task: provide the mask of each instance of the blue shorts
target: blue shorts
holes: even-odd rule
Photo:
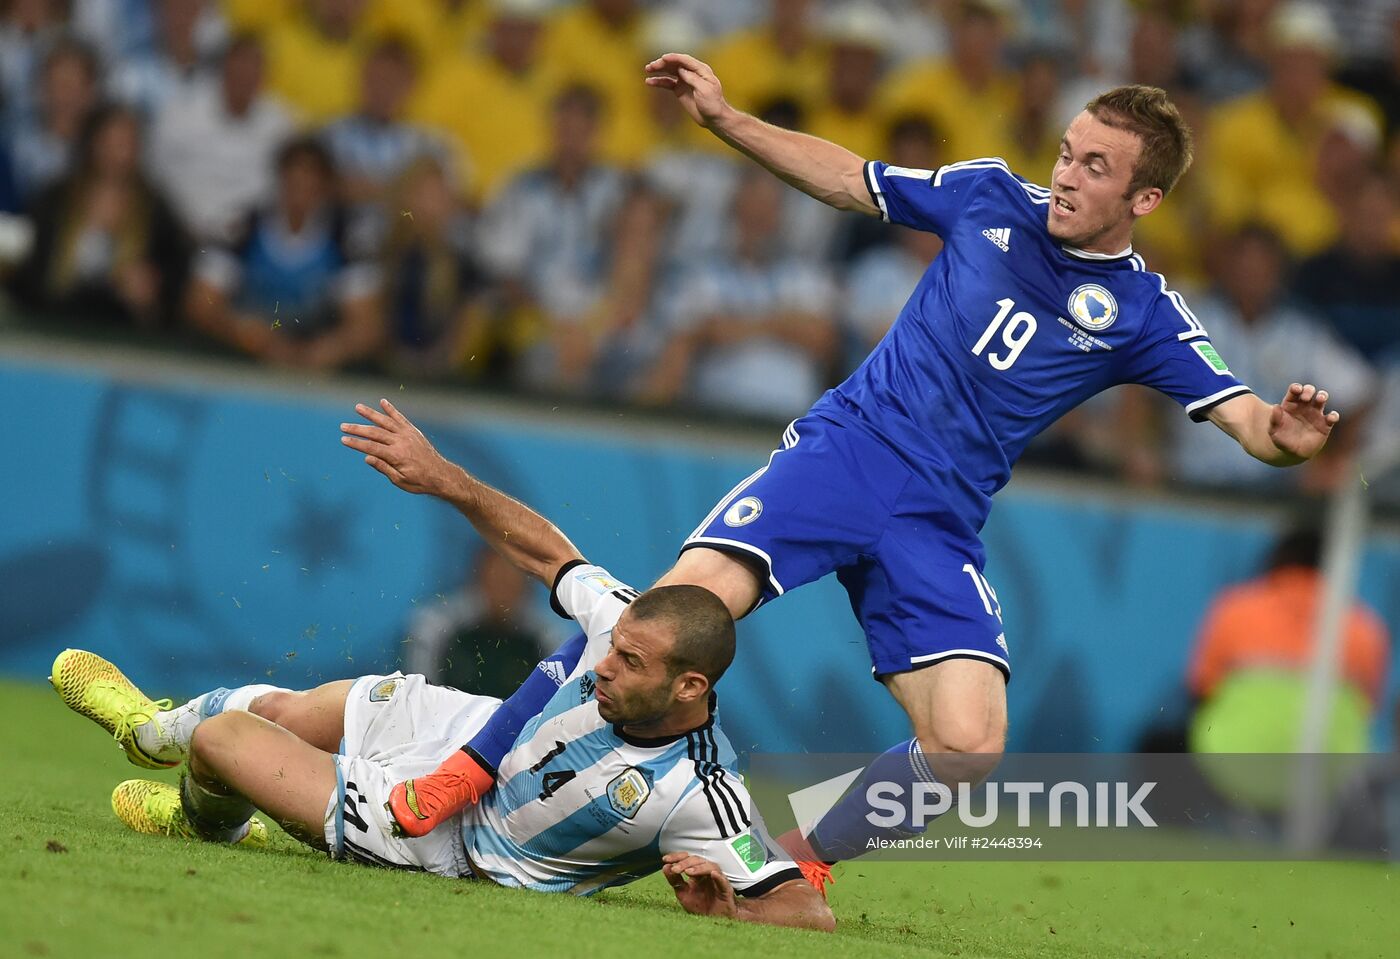
[[[760,604],[834,571],[847,591],[855,614],[865,632],[875,677],[906,672],[949,659],[970,658],[994,664],[1010,680],[1009,658],[996,594],[983,575],[985,556],[980,540],[964,519],[950,514],[945,498],[924,478],[912,472],[887,445],[861,428],[811,413],[789,426],[767,465],[734,487],[687,540],[683,548],[710,547],[757,560],[768,574]]]

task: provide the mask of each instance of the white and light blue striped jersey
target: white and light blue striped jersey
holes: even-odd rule
[[[687,851],[718,863],[739,895],[758,896],[802,874],[769,839],[736,770],[734,750],[718,727],[713,696],[708,722],[691,732],[655,739],[639,739],[601,718],[594,694],[594,665],[608,653],[613,626],[638,593],[599,567],[578,562],[561,571],[551,599],[556,610],[578,621],[588,640],[577,667],[538,716],[526,725],[499,767],[496,787],[463,817],[464,843],[475,869],[500,885],[582,895],[636,880],[659,869],[663,853]]]
[[[818,401],[812,412],[881,438],[942,494],[951,514],[978,531],[987,517],[991,496],[1008,481],[1012,466],[1031,438],[1087,398],[1118,384],[1137,383],[1157,388],[1179,402],[1193,419],[1203,419],[1213,406],[1249,391],[1214,350],[1206,331],[1180,296],[1129,247],[1113,256],[1069,248],[1050,236],[1046,220],[1051,191],[1018,178],[1001,159],[991,158],[951,164],[932,172],[871,163],[864,168],[868,189],[887,221],[938,234],[946,246],[925,273],[888,334],[850,378]]]

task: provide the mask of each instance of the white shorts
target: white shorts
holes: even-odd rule
[[[393,820],[386,807],[391,789],[399,782],[431,772],[480,730],[502,701],[429,684],[421,674],[363,675],[354,682],[347,696],[344,719],[344,737],[336,762],[338,786],[328,803],[323,831],[331,858],[430,872],[453,877],[471,874],[463,844],[460,814],[422,838],[396,838],[391,831]]]

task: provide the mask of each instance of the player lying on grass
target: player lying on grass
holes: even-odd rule
[[[504,886],[587,895],[661,870],[687,912],[830,931],[836,922],[824,901],[768,839],[734,767],[735,754],[717,724],[713,687],[734,657],[734,622],[718,598],[697,586],[663,587],[640,594],[584,560],[563,534],[536,513],[437,457],[433,489],[461,510],[493,545],[525,571],[553,584],[552,604],[578,621],[586,638],[575,666],[499,764],[499,785],[476,804],[422,837],[399,836],[385,805],[392,785],[433,769],[475,735],[500,706],[500,700],[430,685],[419,675],[362,676],[299,693],[261,685],[213,690],[176,709],[147,699],[116,667],[92,653],[68,649],[55,660],[51,682],[67,704],[111,731],[135,764],[159,769],[189,759],[179,787],[135,779],[118,785],[111,801],[122,822],[139,831],[256,845],[266,841],[266,828],[252,816],[260,808],[299,839],[338,858],[495,882]],[[385,400],[383,413],[404,429],[412,429]]]

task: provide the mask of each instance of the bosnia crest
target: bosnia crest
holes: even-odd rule
[[[1093,332],[1100,332],[1110,327],[1117,318],[1119,310],[1115,298],[1108,290],[1098,284],[1084,284],[1075,289],[1069,298],[1068,307],[1073,318],[1080,326]]]

